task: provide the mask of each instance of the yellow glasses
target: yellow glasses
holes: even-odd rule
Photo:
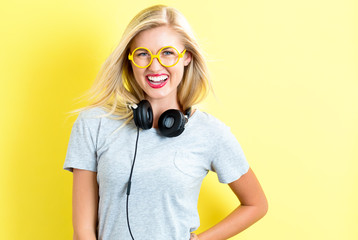
[[[132,53],[129,53],[128,58],[130,60],[134,63],[134,65],[140,68],[145,68],[149,66],[152,62],[154,58],[158,59],[161,65],[165,67],[171,67],[175,65],[179,62],[179,59],[183,57],[186,51],[186,49],[184,49],[182,53],[178,53],[180,52],[174,47],[170,46],[166,46],[162,48],[161,48],[158,53],[157,55],[153,55],[150,50],[144,47],[139,47],[135,49]]]

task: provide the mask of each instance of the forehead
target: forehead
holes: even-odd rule
[[[167,46],[172,46],[180,50],[184,47],[181,41],[180,35],[172,29],[166,26],[161,26],[163,27],[158,27],[150,29],[143,31],[140,33],[134,38],[130,48],[131,51],[138,47],[145,47],[149,49],[150,51],[155,52],[159,51],[162,47]]]

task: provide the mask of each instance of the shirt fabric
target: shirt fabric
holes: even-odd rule
[[[189,119],[182,134],[172,138],[161,136],[158,129],[140,130],[136,157],[132,179],[131,193],[129,197],[129,220],[134,239],[139,240],[190,240],[190,232],[196,231],[200,224],[197,208],[198,198],[202,181],[209,171],[216,172],[220,183],[229,183],[235,181],[248,171],[249,166],[239,142],[231,132],[229,127],[213,116],[197,109]],[[97,172],[97,182],[99,186],[98,225],[98,240],[131,240],[127,224],[126,211],[126,196],[127,185],[134,156],[137,130],[133,120],[116,132],[114,131],[123,124],[124,120],[115,120],[107,117],[97,118],[96,116],[107,113],[104,109],[97,107],[81,112],[73,125],[63,169],[71,171],[75,168]]]

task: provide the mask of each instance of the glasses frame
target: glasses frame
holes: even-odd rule
[[[186,51],[186,49],[185,49],[180,53],[175,47],[171,46],[165,46],[161,48],[156,55],[153,55],[151,51],[148,49],[144,47],[139,47],[133,50],[132,53],[129,53],[128,58],[128,59],[132,61],[134,65],[140,68],[146,68],[152,64],[154,58],[157,58],[160,64],[165,67],[171,67],[177,64],[179,61],[184,55]],[[162,50],[169,47],[172,48],[176,50],[178,54],[178,58],[176,62],[174,64],[170,65],[166,65],[162,63],[159,56]],[[151,55],[151,59],[148,65],[144,66],[140,66],[135,63],[133,59],[133,53],[138,49],[144,49],[148,51]]]

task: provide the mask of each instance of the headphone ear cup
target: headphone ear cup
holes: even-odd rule
[[[136,125],[136,126],[146,130],[151,128],[153,124],[153,114],[151,106],[148,100],[143,100],[137,105],[139,106],[135,109],[133,109],[133,118]]]
[[[186,120],[183,114],[178,110],[172,109],[168,109],[170,110],[165,111],[160,117],[158,121],[158,127],[161,134],[162,135],[168,137],[175,137],[180,135],[184,130]]]

